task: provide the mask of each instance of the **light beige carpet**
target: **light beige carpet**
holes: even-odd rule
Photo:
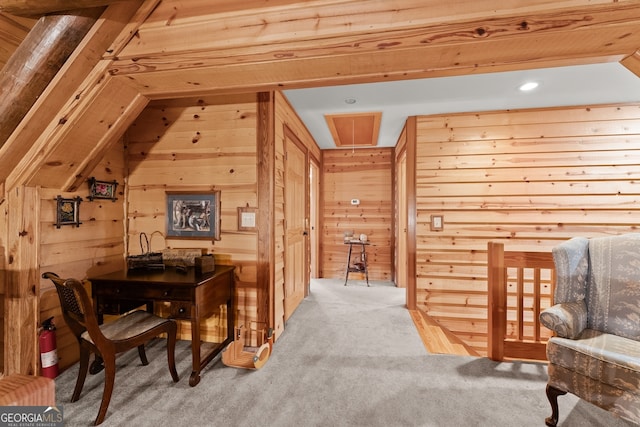
[[[484,358],[427,354],[405,307],[405,290],[396,288],[385,282],[373,282],[370,288],[362,282],[350,281],[346,288],[341,280],[314,280],[311,286],[311,296],[304,300],[287,324],[285,332],[275,345],[272,356],[261,370],[249,371],[226,367],[217,359],[203,371],[201,383],[193,388],[188,385],[191,364],[189,342],[179,342],[176,354],[181,381],[175,385],[167,370],[164,341],[153,341],[148,350],[150,365],[141,367],[135,350],[120,357],[114,394],[104,426],[365,426],[543,426],[550,409],[545,395],[546,369],[543,363],[497,363]],[[56,380],[58,403],[63,406],[66,426],[88,426],[95,420],[102,392],[102,374],[88,377],[81,400],[69,404],[78,368],[73,366]],[[561,396],[560,401],[560,426],[628,426],[611,415],[572,396]]]

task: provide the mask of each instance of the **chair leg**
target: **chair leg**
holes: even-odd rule
[[[104,369],[104,363],[101,355],[97,353],[96,352],[94,360],[91,364],[89,370],[90,375],[94,375],[100,372]]]
[[[104,381],[104,389],[101,403],[98,415],[96,418],[94,425],[98,425],[103,422],[110,402],[114,386],[116,366],[115,361],[115,354],[111,354],[111,355],[104,357],[105,374]]]
[[[147,366],[149,363],[146,355],[145,348],[144,344],[142,344],[136,348],[138,348],[139,359],[140,358],[142,365]]]
[[[175,359],[175,347],[176,343],[177,327],[173,321],[167,333],[167,357],[169,368],[172,378],[174,382],[179,382],[179,377],[176,370]]]
[[[81,342],[79,343],[80,355],[80,360],[78,376],[72,397],[70,402],[74,402],[79,399],[86,377],[88,369],[89,364],[90,350],[86,343]]]
[[[550,403],[552,410],[552,415],[546,418],[545,421],[546,426],[552,427],[556,427],[559,418],[558,396],[566,394],[567,392],[558,389],[552,386],[548,385],[546,387],[546,394]]]

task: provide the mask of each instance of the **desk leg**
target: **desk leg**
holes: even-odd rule
[[[368,261],[366,252],[365,245],[362,245],[361,261],[363,262],[364,266],[366,280],[367,286],[369,286],[368,267]]]
[[[191,320],[192,336],[192,372],[189,381],[189,385],[193,387],[197,385],[200,381],[201,359],[200,325],[200,321],[199,314],[197,308],[196,308]]]
[[[347,284],[348,279],[350,270],[351,258],[352,250],[352,246],[353,245],[349,244],[348,256],[347,258],[346,273],[344,286],[348,285]]]

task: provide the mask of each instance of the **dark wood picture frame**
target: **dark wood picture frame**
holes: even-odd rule
[[[185,239],[220,240],[221,210],[221,191],[216,191],[166,191],[166,238]]]
[[[118,183],[117,181],[104,181],[98,180],[94,177],[88,178],[89,192],[89,196],[86,198],[91,201],[95,199],[107,199],[111,200],[115,202],[117,199],[116,194]]]
[[[80,204],[82,201],[82,197],[64,198],[59,195],[56,198],[56,222],[53,224],[58,228],[64,225],[69,225],[79,227],[80,223]]]

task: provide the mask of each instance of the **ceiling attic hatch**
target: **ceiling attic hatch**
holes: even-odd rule
[[[346,148],[367,147],[376,146],[378,142],[378,138],[382,112],[367,112],[365,113],[351,113],[331,115],[325,115],[325,118],[335,143],[338,148]]]

